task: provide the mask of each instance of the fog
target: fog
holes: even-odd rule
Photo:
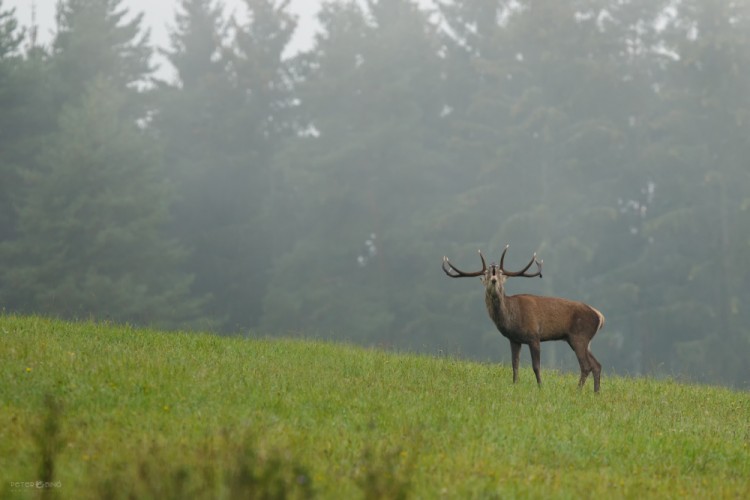
[[[152,30],[152,41],[154,45],[167,46],[169,28],[174,22],[175,13],[181,0],[164,0],[157,2],[150,0],[122,0],[119,5],[127,10],[132,16],[142,12],[144,16],[144,28]],[[55,16],[58,0],[5,0],[6,7],[16,9],[16,16],[21,24],[28,27],[32,25],[34,18],[32,12],[36,11],[36,20],[41,41],[47,42],[54,36],[55,26]],[[289,4],[289,11],[298,16],[300,22],[292,43],[304,48],[310,44],[316,29],[315,16],[320,8],[321,0],[291,0]],[[245,11],[243,0],[229,0],[224,3],[224,8],[228,14],[244,15]]]
[[[28,25],[28,3],[0,2],[0,75],[0,244],[0,305],[5,311],[252,336],[313,337],[377,347],[508,363],[511,348],[488,318],[479,279],[448,280],[439,267],[445,254],[462,270],[479,271],[478,248],[493,262],[509,243],[506,268],[521,269],[535,252],[544,260],[544,279],[508,278],[506,292],[557,296],[586,302],[604,313],[606,325],[590,345],[607,374],[648,375],[748,387],[750,342],[750,167],[750,60],[748,8],[728,0],[664,2],[475,2],[460,0],[440,6],[403,0],[302,2],[187,0],[179,2],[66,0],[59,26],[51,15],[54,2],[37,1],[38,40],[13,28],[13,19]],[[542,344],[542,366],[577,371],[576,357],[564,341]],[[147,13],[142,25],[132,21],[142,8]]]
[[[181,0],[120,0],[120,7],[126,9],[131,16],[142,13],[144,17],[143,28],[150,30],[152,45],[156,47],[169,47],[169,34],[174,25],[175,15]],[[55,16],[58,0],[5,0],[7,8],[14,8],[20,24],[28,29],[36,24],[39,43],[48,44],[54,39],[55,29]],[[310,48],[315,34],[319,28],[315,18],[321,6],[321,0],[289,0],[289,12],[298,17],[298,25],[284,55],[289,56]],[[225,13],[228,17],[233,15],[243,19],[247,14],[244,0],[228,0],[223,3]],[[174,77],[174,69],[168,61],[156,54],[155,59],[159,67],[159,75],[166,80]]]

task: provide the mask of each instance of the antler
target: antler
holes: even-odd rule
[[[449,262],[448,258],[444,256],[443,261],[442,268],[445,273],[450,277],[454,278],[465,277],[474,277],[481,276],[485,274],[487,268],[485,260],[480,249],[479,254],[483,266],[481,271],[473,272],[464,272],[458,269],[452,264]]]
[[[506,271],[503,266],[504,259],[509,246],[510,245],[506,245],[502,253],[499,268],[503,275],[514,277],[520,276],[523,277],[535,277],[537,276],[542,277],[542,266],[543,260],[537,260],[535,252],[531,260],[521,271],[515,272]],[[537,265],[537,272],[530,274],[525,274],[528,270],[535,262]]]

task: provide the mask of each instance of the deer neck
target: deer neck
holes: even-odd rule
[[[511,320],[513,316],[511,309],[512,309],[511,301],[505,296],[503,283],[500,281],[493,285],[487,285],[485,298],[486,306],[490,317],[497,327],[502,331],[507,331]]]

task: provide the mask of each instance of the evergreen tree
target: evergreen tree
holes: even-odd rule
[[[214,0],[181,0],[176,17],[176,25],[170,37],[172,47],[164,52],[167,57],[176,70],[181,87],[188,89],[205,85],[210,80],[223,72],[223,60],[220,55],[223,49],[222,38],[224,37],[223,6]]]
[[[27,143],[37,145],[33,153],[20,158],[17,165],[24,183],[15,189],[15,205],[18,209],[18,227],[14,237],[3,245],[3,252],[12,266],[5,271],[4,303],[13,309],[75,317],[89,314],[125,321],[185,326],[197,318],[201,304],[187,295],[191,279],[181,271],[185,251],[164,237],[171,197],[165,183],[161,152],[148,126],[145,97],[139,88],[151,72],[147,34],[140,31],[142,15],[126,21],[128,14],[119,0],[70,0],[58,3],[57,31],[49,56],[35,46],[29,51],[30,75],[38,76],[39,85],[29,86],[40,99],[24,109],[30,111]],[[45,113],[36,112],[46,102]],[[20,150],[29,153],[28,144]]]
[[[18,236],[19,217],[18,208],[23,202],[24,172],[36,169],[40,149],[55,129],[56,116],[52,95],[53,80],[50,76],[47,51],[35,43],[35,26],[31,30],[31,34],[27,39],[18,28],[12,11],[5,11],[0,1],[0,110],[0,207],[0,246],[12,243]],[[13,285],[7,281],[0,279],[0,297],[13,297],[15,293]],[[28,44],[25,51],[23,46],[25,40]]]
[[[19,103],[24,90],[18,77],[18,73],[23,63],[20,52],[20,47],[23,40],[23,35],[18,28],[14,10],[4,10],[3,0],[0,0],[0,107],[3,111],[0,115],[0,243],[12,236],[15,224],[11,195],[18,183],[13,155],[9,151],[20,139],[15,131],[22,109]]]
[[[301,331],[373,344],[430,351],[447,350],[484,359],[508,358],[507,344],[486,318],[478,283],[448,281],[437,267],[444,253],[467,269],[479,265],[476,248],[496,257],[507,242],[513,245],[505,264],[516,268],[536,250],[545,261],[545,279],[512,282],[510,291],[558,295],[591,302],[607,315],[607,329],[596,340],[602,364],[619,372],[682,374],[744,386],[750,377],[743,355],[750,345],[750,288],[748,126],[750,17],[746,3],[727,0],[539,1],[439,0],[431,13],[406,0],[344,0],[326,3],[320,14],[321,32],[310,52],[289,58],[288,45],[296,26],[285,0],[245,0],[246,16],[225,20],[221,0],[182,0],[167,57],[177,70],[176,82],[157,82],[155,93],[142,90],[151,73],[147,36],[118,0],[62,0],[57,34],[50,50],[32,44],[26,52],[12,13],[0,2],[0,305],[15,310],[174,325],[190,322],[201,315],[201,297],[212,296],[204,311],[230,331],[260,326],[267,332]],[[575,367],[568,350],[549,346],[543,362]]]
[[[691,372],[711,380],[747,384],[750,376],[746,364],[734,353],[746,351],[750,345],[747,310],[739,305],[748,300],[747,273],[748,240],[743,236],[747,218],[747,193],[750,189],[750,175],[747,168],[748,147],[747,140],[750,112],[750,60],[748,56],[750,11],[745,3],[715,0],[706,2],[688,1],[679,4],[665,30],[666,46],[675,54],[667,66],[667,73],[660,91],[668,113],[654,118],[654,128],[659,140],[653,145],[659,168],[654,172],[664,200],[657,214],[644,229],[654,242],[644,259],[651,261],[657,271],[651,278],[654,286],[644,318],[670,332],[651,341],[651,357],[658,359],[670,358],[669,369]]]
[[[312,52],[297,62],[302,79],[300,87],[302,134],[281,157],[288,202],[296,208],[284,223],[294,226],[294,241],[276,263],[264,311],[264,329],[278,331],[303,329],[366,343],[419,347],[437,342],[433,328],[443,317],[430,314],[438,307],[428,294],[436,276],[423,262],[435,249],[430,247],[432,221],[449,180],[446,176],[441,133],[443,102],[440,93],[439,40],[426,15],[411,2],[399,0],[382,0],[361,6],[352,1],[324,6],[320,19],[323,29]]]
[[[153,70],[150,61],[152,50],[148,44],[149,32],[142,29],[143,14],[138,14],[127,20],[130,13],[122,4],[122,0],[63,0],[58,4],[57,19],[57,29],[52,46],[52,60],[60,104],[75,102],[85,94],[89,85],[97,78],[107,79],[121,92],[127,92],[131,99],[139,94],[138,85],[146,82]],[[132,111],[136,115],[145,111],[140,103]],[[129,104],[137,104],[139,98]]]
[[[463,232],[451,234],[459,241],[470,241],[471,235],[484,234],[491,248],[499,249],[509,242],[516,248],[540,251],[548,270],[543,281],[524,284],[524,290],[591,301],[610,312],[604,277],[616,263],[631,262],[625,246],[614,244],[613,229],[622,227],[617,202],[634,184],[639,188],[647,186],[648,178],[640,178],[641,171],[634,172],[639,153],[634,136],[640,132],[632,124],[642,122],[645,110],[654,110],[653,80],[645,63],[652,61],[655,43],[653,24],[665,8],[658,2],[633,2],[605,4],[585,0],[561,3],[533,1],[490,3],[473,0],[439,3],[441,18],[450,29],[445,35],[447,79],[450,93],[455,154],[468,160],[471,184],[456,194],[454,206],[471,199],[475,210],[449,213],[447,217]],[[552,347],[544,358],[554,364],[558,348]]]
[[[6,10],[3,4],[3,0],[0,0],[0,58],[4,61],[11,57],[19,57],[19,49],[24,37],[19,28],[17,20],[15,17],[15,9]]]
[[[186,0],[182,4],[168,57],[178,71],[178,82],[161,90],[161,110],[155,122],[167,144],[168,168],[181,196],[175,208],[174,232],[193,250],[188,264],[196,273],[195,290],[213,296],[209,309],[211,316],[223,321],[225,330],[247,329],[258,324],[271,259],[268,202],[271,192],[271,166],[281,141],[293,132],[289,123],[293,97],[287,65],[282,56],[295,28],[294,20],[286,12],[288,2],[247,1],[247,21],[232,20],[227,26],[222,19],[220,4],[203,0]]]
[[[147,324],[179,326],[188,324],[199,316],[199,303],[188,298],[190,278],[179,270],[185,253],[175,242],[164,239],[162,231],[167,221],[170,191],[161,177],[159,147],[126,113],[126,97],[107,80],[100,78],[93,81],[79,106],[67,105],[61,114],[58,134],[41,153],[39,170],[27,173],[27,188],[20,211],[19,237],[2,248],[8,265],[3,278],[10,286],[4,301],[11,309],[27,312],[42,312],[70,318],[91,316]]]

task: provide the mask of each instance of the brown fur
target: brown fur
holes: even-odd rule
[[[575,353],[579,362],[581,372],[579,387],[583,386],[590,372],[594,373],[594,391],[598,392],[600,388],[601,365],[590,351],[590,343],[597,332],[604,326],[605,320],[603,314],[594,308],[583,303],[565,299],[524,294],[520,295],[506,296],[504,292],[505,275],[500,274],[492,275],[488,272],[482,279],[486,287],[485,300],[488,312],[490,317],[502,335],[509,339],[512,353],[513,381],[517,381],[521,345],[528,345],[531,353],[532,364],[538,384],[541,385],[540,368],[540,342],[565,339]]]

